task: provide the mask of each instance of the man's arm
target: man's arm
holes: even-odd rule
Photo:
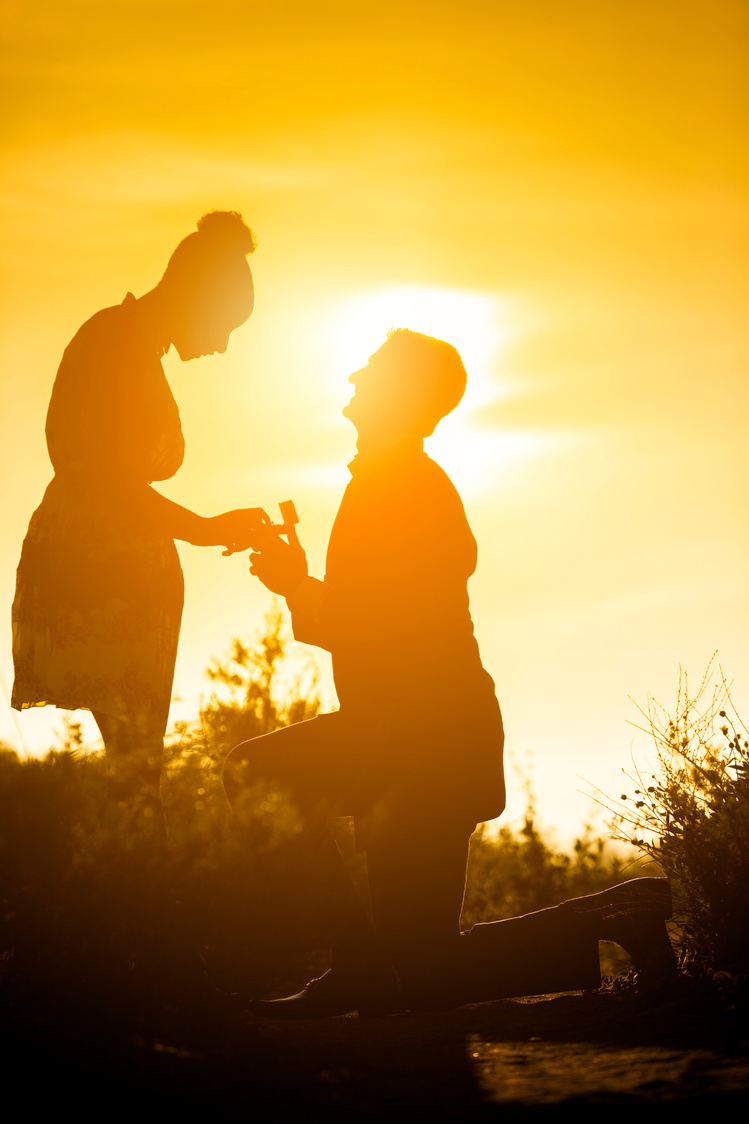
[[[308,575],[286,599],[291,614],[293,634],[298,641],[330,650],[330,644],[326,636],[322,609],[324,594],[324,582]]]
[[[329,649],[322,620],[322,610],[324,583],[308,574],[306,555],[300,543],[293,525],[289,525],[287,532],[288,544],[277,533],[268,529],[253,537],[253,552],[250,556],[250,570],[270,591],[284,596],[291,614],[294,638],[301,642]]]

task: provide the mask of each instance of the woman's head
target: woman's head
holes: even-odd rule
[[[350,376],[349,381],[355,386],[355,394],[343,412],[356,426],[360,434],[387,437],[407,436],[424,437],[431,435],[439,421],[458,405],[465,391],[467,378],[464,366],[457,350],[447,342],[406,329],[394,329],[389,332],[386,342],[371,356],[366,366]]]
[[[169,311],[172,342],[183,360],[210,353],[225,351],[230,333],[249,318],[254,306],[254,285],[247,258],[256,248],[255,236],[237,211],[213,211],[204,215],[197,223],[197,230],[181,241],[172,255],[158,287]]]

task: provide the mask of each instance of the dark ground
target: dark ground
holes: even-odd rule
[[[428,1119],[533,1120],[572,1110],[576,1120],[607,1118],[671,1119],[693,1102],[699,1109],[731,1114],[749,1108],[749,1037],[743,1012],[690,996],[649,1003],[632,994],[602,991],[480,1004],[445,1013],[361,1019],[355,1015],[315,1022],[277,1023],[257,1018],[227,998],[193,1012],[174,1006],[160,1009],[157,1027],[135,1017],[109,1026],[105,1010],[30,1016],[11,1012],[5,1025],[5,1096],[13,1088],[27,1118],[74,1113],[78,1119],[168,1119],[180,1114],[220,1121],[260,1113],[315,1121]]]

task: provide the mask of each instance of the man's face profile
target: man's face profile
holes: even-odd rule
[[[343,409],[342,414],[353,422],[360,434],[399,433],[415,433],[419,429],[424,410],[424,380],[414,373],[414,356],[396,339],[389,339],[370,357],[366,366],[352,373],[348,381],[355,387],[355,394]]]

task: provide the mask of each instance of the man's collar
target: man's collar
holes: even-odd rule
[[[406,445],[399,445],[383,450],[372,451],[368,450],[358,452],[347,466],[352,476],[372,471],[386,469],[391,472],[395,467],[405,466],[409,463],[417,462],[427,456],[423,448],[423,441],[419,442],[410,442]]]

